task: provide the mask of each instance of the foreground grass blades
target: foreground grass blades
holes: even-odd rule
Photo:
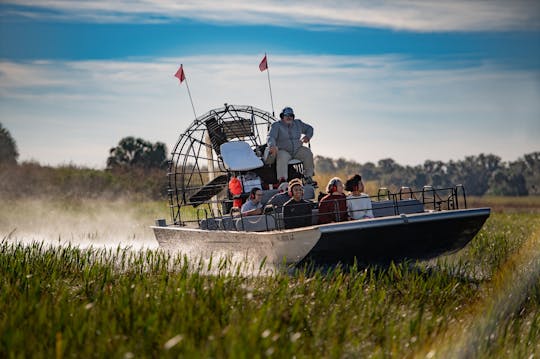
[[[13,235],[0,243],[0,357],[249,357],[527,357],[540,354],[540,281],[538,275],[540,232],[540,216],[536,214],[509,214],[495,213],[474,241],[463,251],[455,255],[426,263],[401,263],[382,268],[327,268],[323,271],[265,272],[256,266],[247,276],[241,269],[242,264],[216,258],[212,262],[154,251],[132,251],[124,249],[80,249],[68,246],[50,246],[39,243],[28,245],[17,244]]]

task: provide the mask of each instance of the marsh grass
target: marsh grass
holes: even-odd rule
[[[22,203],[10,211],[2,209],[0,214],[10,216],[0,222],[0,339],[0,357],[249,357],[449,357],[440,350],[461,342],[469,351],[449,351],[451,357],[527,357],[540,354],[540,285],[537,272],[524,277],[517,269],[520,259],[540,229],[540,216],[536,214],[494,213],[482,230],[466,249],[453,255],[425,263],[399,263],[385,267],[349,268],[336,267],[323,270],[277,271],[269,274],[256,267],[247,275],[240,268],[241,264],[218,258],[210,262],[155,250],[133,250],[122,248],[79,248],[76,241],[71,245],[53,245],[23,241],[19,231],[7,236],[14,221],[20,226],[33,226],[34,231],[49,229],[53,238],[59,230],[55,225],[72,220],[72,230],[90,231],[77,234],[98,242],[107,238],[107,230],[120,220],[123,231],[145,239],[146,228],[131,227],[141,220],[167,211],[160,203],[41,203]],[[511,282],[528,281],[517,301],[501,310],[490,299],[507,294],[499,279],[505,273],[512,273]],[[119,212],[107,229],[91,236],[95,228],[80,218],[106,223],[113,212]],[[31,225],[18,218],[28,212],[46,217]],[[468,332],[479,339],[471,349],[459,334]],[[483,317],[493,318],[495,325],[479,325]],[[53,229],[45,228],[46,222],[53,223]]]
[[[491,196],[473,197],[475,196],[467,197],[468,206],[472,208],[477,207],[489,207],[496,212],[513,213],[540,213],[540,196],[536,195],[534,196],[513,197]]]

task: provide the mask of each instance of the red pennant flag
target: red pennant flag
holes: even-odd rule
[[[268,69],[267,58],[266,54],[260,63],[259,66],[259,68],[261,72]]]
[[[185,80],[185,76],[183,68],[183,65],[181,65],[177,72],[176,72],[174,76],[178,78],[180,82],[180,84]]]

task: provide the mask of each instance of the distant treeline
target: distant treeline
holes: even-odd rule
[[[321,174],[325,173],[348,174],[360,173],[365,181],[376,181],[380,187],[397,187],[406,186],[419,189],[426,185],[437,187],[443,187],[463,184],[468,194],[477,196],[488,195],[517,196],[536,195],[540,194],[540,152],[534,152],[525,155],[514,162],[503,162],[500,157],[490,154],[481,154],[477,156],[469,156],[462,160],[445,162],[439,161],[426,160],[423,165],[411,166],[402,166],[390,158],[379,160],[376,164],[369,162],[362,164],[341,158],[336,160],[331,158],[319,156],[315,158],[316,173]]]
[[[317,178],[360,173],[366,181],[373,181],[382,187],[398,188],[405,185],[420,190],[425,184],[439,187],[463,184],[468,194],[477,196],[486,195],[521,196],[539,194],[540,174],[540,152],[527,154],[514,162],[503,162],[499,157],[492,155],[469,156],[462,160],[445,162],[428,160],[422,165],[412,167],[400,165],[391,159],[382,159],[375,164],[370,162],[361,164],[343,159],[335,159],[319,156],[315,158]],[[55,167],[43,166],[35,162],[23,162],[19,164],[0,165],[0,198],[42,197],[75,199],[96,198],[119,199],[117,198],[166,199],[167,183],[166,170],[157,168],[142,168],[138,166],[99,170],[78,167],[73,165]]]

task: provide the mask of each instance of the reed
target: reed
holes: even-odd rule
[[[498,277],[524,249],[540,228],[540,215],[532,213],[494,213],[479,234],[464,251],[430,262],[392,264],[388,267],[303,269],[266,273],[257,265],[247,274],[240,264],[228,258],[190,258],[154,250],[134,250],[123,248],[81,248],[70,245],[51,245],[40,242],[22,244],[18,232],[11,233],[6,222],[0,222],[0,357],[239,357],[392,357],[437,356],[441,348],[451,346],[452,333],[470,328],[488,309],[489,298],[499,295]],[[477,333],[479,342],[472,352],[473,357],[527,357],[540,354],[540,280],[533,281],[508,316],[499,318],[495,327],[486,327]],[[167,211],[161,205],[146,203],[138,207],[132,203],[96,204],[90,204],[97,214],[99,208],[123,209],[134,221]],[[54,207],[57,218],[62,214],[88,216],[87,204],[42,204],[41,209]],[[86,228],[88,240],[103,240],[108,234]],[[28,208],[28,203],[17,210]]]

